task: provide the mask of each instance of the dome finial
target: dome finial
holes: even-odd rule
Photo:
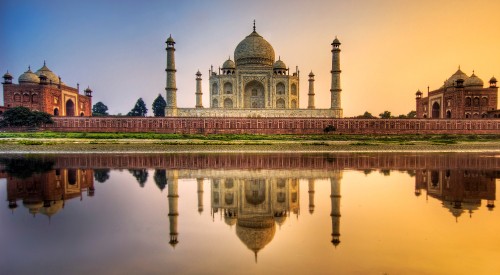
[[[254,18],[253,23],[253,32],[256,32],[256,22]]]
[[[46,60],[44,60],[44,66],[46,66]]]
[[[31,69],[30,68],[30,64],[28,67],[29,72]]]

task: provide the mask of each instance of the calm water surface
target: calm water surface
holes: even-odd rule
[[[499,192],[496,187],[500,177],[500,155],[459,153],[449,154],[380,154],[278,154],[96,155],[6,156],[0,157],[0,230],[0,274],[126,274],[150,273],[187,274],[496,274],[500,274],[500,209],[495,207]]]

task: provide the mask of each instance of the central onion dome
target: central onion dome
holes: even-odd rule
[[[274,50],[270,43],[268,42],[254,30],[254,31],[239,43],[236,48],[234,52],[234,57],[236,62],[236,66],[247,65],[254,65],[267,66],[272,67],[275,59],[275,55]]]
[[[274,221],[272,217],[255,217],[253,218],[238,219],[236,227],[236,233],[239,239],[251,250],[257,255],[257,252],[264,248],[265,246],[271,242],[274,236],[276,230]]]
[[[38,70],[37,70],[35,74],[39,77],[43,74],[46,78],[48,83],[52,82],[54,85],[59,83],[59,77],[49,69],[46,65],[45,60],[44,63],[43,67]]]
[[[454,87],[456,85],[456,81],[462,79],[460,80],[466,81],[469,77],[463,72],[459,69],[445,82],[445,86],[446,88],[450,87]]]

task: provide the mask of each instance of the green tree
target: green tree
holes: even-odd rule
[[[153,112],[155,117],[163,117],[165,116],[165,112],[166,102],[164,98],[163,98],[161,94],[159,94],[157,98],[153,101],[152,108]]]
[[[148,173],[147,169],[129,169],[129,171],[136,179],[140,186],[140,187],[144,187],[148,177]]]
[[[94,179],[98,182],[103,183],[108,180],[110,176],[109,177],[110,169],[94,169]]]
[[[369,118],[367,119],[375,118],[372,114],[367,111],[364,111],[366,112],[362,115],[356,117],[359,118]]]
[[[0,162],[4,167],[5,172],[10,176],[22,179],[25,179],[33,176],[33,174],[39,174],[48,172],[52,170],[56,160],[49,159],[29,158],[20,158],[4,157],[0,157]]]
[[[107,113],[108,109],[108,108],[105,104],[101,102],[97,102],[97,103],[93,105],[92,111],[92,115],[95,116],[108,116],[109,114]]]
[[[164,169],[156,169],[154,173],[154,180],[156,184],[161,191],[166,187],[167,183],[166,170]]]
[[[128,116],[146,116],[148,110],[142,98],[139,98],[136,103],[132,110],[126,115]]]
[[[53,124],[52,115],[43,112],[37,111],[32,111],[25,107],[20,106],[18,107],[11,108],[5,111],[3,115],[3,119],[0,123],[0,126],[7,127],[20,127],[24,126],[33,127],[38,127],[44,124]]]
[[[379,114],[379,117],[383,119],[387,119],[391,118],[391,112],[389,111],[384,111],[384,112]]]
[[[412,118],[416,118],[416,111],[413,110],[411,111],[407,114],[407,118],[411,118],[410,119]]]

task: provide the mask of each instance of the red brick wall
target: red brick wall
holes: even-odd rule
[[[56,157],[46,156],[49,160],[55,161],[54,168],[61,168],[90,169],[101,168],[128,169],[132,168],[139,169],[193,169],[197,170],[212,169],[222,169],[226,170],[237,169],[293,169],[311,169],[331,171],[349,169],[360,170],[375,169],[398,170],[413,170],[417,169],[434,170],[461,170],[459,169],[497,171],[500,164],[500,158],[479,156],[475,154],[462,153],[458,154],[442,154],[438,153],[418,154],[407,154],[383,153],[369,154],[370,157],[363,157],[358,153],[349,153],[326,155],[322,157],[291,154],[254,154],[248,155],[240,154],[133,154],[61,154]],[[496,178],[500,176],[499,172],[497,176],[491,178]]]
[[[54,117],[55,124],[45,126],[44,130],[75,132],[147,132],[193,134],[219,134],[223,133],[234,134],[318,134],[323,133],[324,128],[332,124],[336,129],[335,133],[352,134],[500,134],[500,119],[361,119],[336,119],[314,118],[184,118],[159,118],[151,117],[145,118],[133,117]]]

